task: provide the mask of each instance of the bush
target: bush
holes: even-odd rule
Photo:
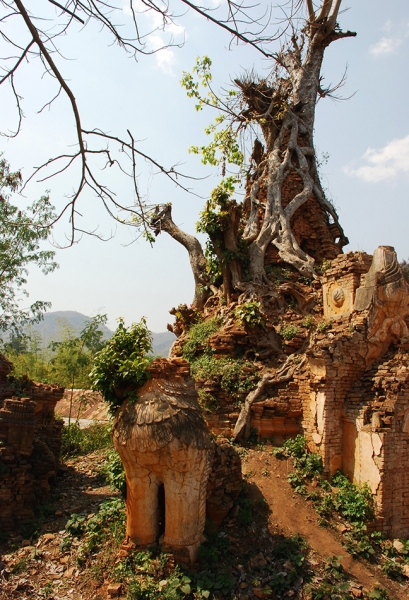
[[[260,326],[264,326],[265,322],[262,313],[262,307],[260,302],[254,301],[249,301],[239,305],[235,310],[235,315],[239,322],[245,325],[250,325],[251,327]]]
[[[298,327],[294,325],[289,324],[287,325],[283,325],[280,329],[280,333],[283,338],[288,341],[294,338],[300,331]]]
[[[107,456],[106,461],[102,467],[101,471],[105,476],[108,482],[112,487],[120,492],[123,498],[126,498],[126,479],[125,474],[120,456],[114,448],[108,452]]]
[[[96,354],[93,368],[90,374],[93,389],[101,392],[108,405],[111,413],[128,397],[135,395],[135,389],[143,385],[149,374],[149,367],[154,357],[148,355],[152,350],[152,338],[147,326],[146,321],[143,317],[139,323],[133,323],[129,329],[125,327],[123,319],[119,319],[118,327],[103,349]]]
[[[372,495],[368,484],[358,485],[350,482],[348,478],[339,471],[338,471],[332,480],[331,484],[339,489],[334,498],[334,505],[336,510],[346,519],[351,522],[366,522],[374,517],[374,507]]]
[[[61,456],[86,454],[97,450],[112,447],[111,424],[94,423],[86,428],[82,429],[76,421],[68,425],[64,425],[62,432]]]
[[[206,321],[193,325],[188,332],[186,341],[185,342],[182,351],[184,358],[190,362],[194,360],[199,350],[203,350],[207,354],[211,353],[211,349],[208,345],[207,342],[210,337],[220,329],[220,318],[214,317]]]
[[[257,367],[251,363],[242,359],[234,359],[229,357],[218,359],[206,354],[192,361],[191,366],[191,375],[195,380],[204,381],[208,379],[212,379],[219,383],[220,387],[230,395],[235,401],[241,401],[244,395],[253,390],[259,379],[257,372]],[[208,405],[208,409],[211,410],[211,405]],[[247,370],[243,373],[244,367]]]

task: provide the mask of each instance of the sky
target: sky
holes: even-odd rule
[[[91,22],[85,27],[76,24],[56,42],[62,54],[53,57],[77,99],[84,128],[98,128],[126,138],[129,129],[141,150],[166,167],[178,164],[178,170],[198,179],[183,180],[192,189],[190,194],[156,173],[156,169],[140,159],[137,164],[141,192],[150,203],[172,203],[174,222],[193,235],[199,212],[221,175],[216,169],[201,165],[200,158],[187,152],[190,146],[208,142],[204,129],[217,115],[209,109],[198,112],[180,85],[183,71],[191,71],[197,57],[207,55],[211,58],[214,90],[232,88],[231,81],[242,73],[253,69],[262,76],[268,76],[273,64],[250,46],[230,45],[230,35],[173,0],[174,23],[164,31],[157,30],[147,38],[146,50],[155,50],[171,39],[181,47],[169,47],[134,61],[113,43],[109,35]],[[345,101],[319,100],[316,111],[315,146],[321,161],[321,178],[329,198],[335,203],[342,226],[351,243],[343,250],[361,250],[371,253],[379,245],[394,245],[400,259],[409,259],[409,120],[408,113],[409,83],[409,6],[406,0],[344,0],[345,9],[338,19],[342,28],[357,31],[357,37],[336,41],[326,51],[323,67],[324,83],[337,83],[347,67],[347,80],[341,91]],[[94,196],[86,192],[78,205],[80,226],[108,239],[104,241],[85,235],[72,247],[55,250],[59,269],[46,276],[34,268],[30,270],[27,288],[31,300],[49,300],[53,310],[74,310],[90,316],[106,312],[111,330],[120,316],[129,324],[145,316],[152,331],[161,332],[173,319],[167,312],[179,304],[193,301],[193,282],[186,250],[163,232],[152,247],[127,226],[114,223]],[[22,169],[24,179],[29,177],[34,167],[57,153],[65,153],[75,142],[74,122],[66,98],[61,94],[49,109],[38,112],[58,91],[54,80],[43,75],[39,60],[22,65],[15,79],[25,115],[21,133],[14,139],[0,138],[0,150],[13,169]],[[78,170],[74,170],[41,183],[32,182],[21,197],[12,199],[23,207],[48,190],[52,203],[61,208],[77,182]],[[98,172],[124,205],[136,201],[129,181],[112,168]],[[9,84],[0,89],[0,130],[15,129],[16,113]],[[118,9],[113,16],[126,34],[132,19],[126,0],[117,0]],[[54,245],[65,246],[69,227],[67,220],[62,219],[54,228]],[[137,16],[142,32],[161,25],[150,13]],[[9,31],[23,41],[26,35],[22,21],[15,17]],[[30,11],[44,10],[44,0],[30,0]],[[50,6],[46,16],[52,20],[56,9]],[[262,2],[260,12],[270,4]],[[278,50],[278,42],[271,49]]]

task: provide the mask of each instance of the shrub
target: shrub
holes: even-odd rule
[[[207,343],[208,339],[215,333],[217,332],[220,327],[220,320],[218,317],[214,317],[206,321],[193,325],[188,332],[186,341],[185,342],[182,351],[184,358],[190,362],[194,360],[199,350],[204,350],[207,354],[211,353],[211,349]]]
[[[345,518],[351,522],[366,522],[374,517],[374,506],[371,492],[367,484],[359,485],[350,482],[348,478],[339,471],[338,471],[332,480],[331,484],[339,489],[334,498],[334,505],[336,510]]]
[[[288,341],[292,339],[298,334],[300,330],[296,325],[288,324],[287,325],[283,325],[280,329],[280,333],[283,338]]]
[[[307,315],[302,322],[302,326],[308,329],[310,329],[314,324],[314,317],[311,315]]]
[[[135,388],[142,386],[149,375],[149,367],[154,357],[146,355],[152,351],[152,338],[144,318],[138,323],[133,323],[129,329],[125,327],[123,319],[120,318],[118,327],[103,349],[96,354],[94,366],[90,374],[93,389],[101,392],[108,405],[111,413],[123,402],[126,397],[132,397],[135,393]]]
[[[112,487],[120,492],[123,498],[126,498],[126,479],[125,474],[120,456],[115,449],[112,449],[108,452],[106,460],[104,464],[101,469],[101,471],[105,476],[108,482]]]
[[[239,305],[235,310],[235,315],[239,322],[245,325],[250,325],[251,327],[260,326],[264,326],[265,322],[262,313],[262,307],[260,302],[254,301],[249,301]]]
[[[250,362],[239,359],[234,359],[229,357],[218,359],[206,354],[194,360],[191,364],[191,374],[194,379],[204,381],[208,379],[212,379],[219,383],[220,387],[230,395],[235,401],[241,401],[243,394],[246,394],[254,388],[259,378],[257,374],[257,367]],[[203,400],[210,400],[209,396],[204,396],[205,392],[201,392]],[[207,404],[207,409],[212,410],[212,403]],[[243,373],[244,366],[247,370]]]
[[[112,447],[111,425],[98,423],[96,422],[82,430],[77,422],[74,422],[69,425],[64,426],[62,430],[61,456],[74,455],[81,455],[101,449]]]
[[[317,331],[320,333],[324,333],[329,329],[332,327],[332,321],[327,321],[323,320],[319,322],[317,326]]]
[[[221,407],[217,399],[213,395],[202,388],[198,389],[198,401],[201,407],[207,412],[212,412]]]

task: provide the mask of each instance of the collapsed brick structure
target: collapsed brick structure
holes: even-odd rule
[[[218,408],[204,415],[210,428],[216,434],[232,436],[247,404],[249,424],[257,430],[260,438],[272,436],[276,443],[300,433],[306,436],[310,449],[322,455],[325,472],[330,476],[340,469],[358,483],[367,482],[372,490],[377,511],[378,525],[387,536],[409,537],[409,477],[405,469],[409,455],[409,341],[406,321],[409,317],[409,287],[400,268],[393,248],[381,245],[372,256],[362,252],[351,252],[335,257],[317,280],[307,285],[296,275],[287,281],[277,283],[277,289],[285,294],[290,305],[283,307],[275,297],[259,294],[265,317],[265,326],[254,328],[240,326],[234,316],[235,303],[228,310],[224,307],[218,309],[218,314],[225,316],[222,328],[207,341],[215,357],[232,356],[239,350],[245,357],[256,359],[261,380],[259,392],[251,392],[241,407],[225,394],[216,380],[198,381],[197,386],[212,394],[218,400]],[[173,346],[174,355],[183,352],[184,335]],[[280,378],[269,374],[280,373],[280,368],[285,376]],[[215,314],[210,303],[207,308],[209,314]],[[287,337],[285,331],[290,325],[293,329]]]
[[[10,531],[32,516],[35,505],[45,500],[50,489],[49,484],[57,474],[63,421],[55,418],[54,411],[57,401],[61,399],[64,389],[56,386],[35,383],[28,380],[24,381],[23,390],[25,397],[17,397],[14,382],[7,377],[13,366],[0,354],[0,531]]]

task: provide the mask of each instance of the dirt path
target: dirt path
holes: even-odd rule
[[[343,556],[341,562],[345,570],[366,588],[370,591],[378,581],[395,599],[408,600],[408,594],[407,587],[392,581],[384,575],[379,567],[364,564],[352,558],[338,540],[334,531],[320,526],[318,522],[318,515],[312,506],[295,492],[287,481],[287,476],[290,465],[289,461],[284,461],[277,459],[268,452],[258,452],[250,451],[243,464],[243,472],[247,481],[257,486],[267,502],[271,510],[269,521],[272,527],[279,530],[288,535],[299,533],[304,536],[310,546],[324,559],[330,556]]]

